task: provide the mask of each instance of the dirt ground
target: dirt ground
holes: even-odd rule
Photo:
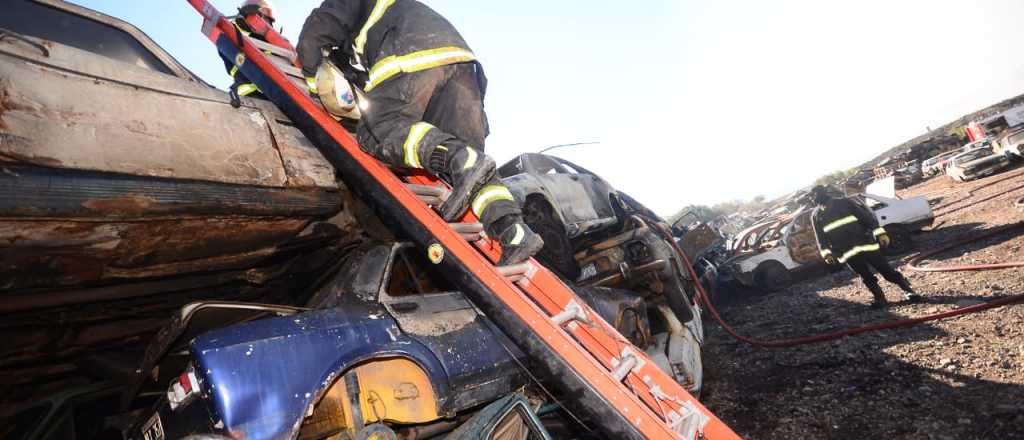
[[[785,349],[755,349],[731,338],[710,317],[706,318],[707,342],[705,349],[705,404],[745,439],[838,439],[861,438],[912,439],[1024,439],[1024,303],[973,314],[911,327],[858,335],[830,342]],[[868,309],[870,295],[849,269],[804,281],[778,293],[733,292],[718,296],[723,317],[741,334],[763,340],[783,339],[941,312],[998,297],[1024,293],[1024,268],[977,272],[925,273],[908,271],[906,261],[914,253],[891,259],[926,299],[922,304],[904,304],[896,286],[882,282],[892,306],[879,310]],[[926,250],[1006,224],[1024,221],[1024,213],[1014,205],[1024,194],[1024,167],[976,181],[957,184],[942,175],[900,192],[900,196],[925,195],[932,200],[937,217],[934,225],[914,237],[918,250]],[[965,264],[1024,260],[1024,238],[1018,230],[933,257],[926,264]]]

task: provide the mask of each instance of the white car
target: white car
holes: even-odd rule
[[[996,144],[996,151],[1004,154],[1005,155],[1019,159],[1024,158],[1024,128],[1012,131],[1008,134],[1001,137]]]
[[[946,173],[954,180],[962,182],[995,174],[1009,168],[1011,164],[1009,158],[1003,154],[997,154],[993,149],[975,149],[958,155],[953,158],[949,167],[947,168]]]
[[[733,256],[723,264],[741,284],[773,292],[783,287],[803,272],[820,267],[824,262],[819,252],[810,219],[813,208],[802,207],[794,214],[759,224],[740,232],[732,250]],[[871,194],[861,194],[854,198],[869,208],[892,238],[892,243],[888,250],[893,253],[906,252],[912,245],[910,233],[931,225],[934,221],[934,214],[926,198],[921,196],[907,199],[894,198]]]

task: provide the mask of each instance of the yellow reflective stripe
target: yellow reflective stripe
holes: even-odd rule
[[[474,148],[466,147],[468,158],[463,166],[463,170],[467,170],[471,168],[475,165],[478,155]]]
[[[427,132],[434,127],[430,124],[423,122],[417,122],[410,127],[409,134],[404,143],[404,162],[406,166],[414,168],[423,168],[420,160],[418,156],[419,145],[422,139]]]
[[[470,51],[456,47],[444,47],[433,49],[423,50],[400,56],[391,55],[380,60],[371,68],[365,90],[368,92],[381,83],[401,72],[410,73],[450,64],[475,60],[475,55]]]
[[[449,149],[443,145],[438,145],[434,148],[441,150],[442,151],[448,151]]]
[[[316,78],[314,77],[305,77],[305,81],[307,86],[310,93],[314,94],[318,94],[318,91],[316,83]]]
[[[247,31],[240,26],[237,22],[233,22],[234,26],[238,31],[247,36],[248,36],[252,33],[248,31]]]
[[[824,258],[828,256],[832,255],[832,253],[829,249],[825,249],[820,252],[822,257]]]
[[[875,229],[874,228],[873,235],[876,237],[887,234],[887,233],[884,228],[880,227]]]
[[[836,220],[828,224],[823,227],[823,232],[829,232],[842,226],[856,222],[857,218],[853,215],[849,215],[849,216]]]
[[[231,77],[235,77],[239,69],[239,67],[237,64],[230,69],[229,74]]]
[[[521,224],[517,223],[515,225],[516,230],[515,234],[513,238],[510,242],[511,245],[519,245],[525,237],[525,231]]]
[[[353,45],[354,53],[361,57],[363,53],[369,30],[381,19],[387,10],[396,0],[377,0],[367,20],[354,40]]]
[[[257,92],[260,90],[255,85],[251,83],[242,84],[237,87],[237,91],[238,95],[242,96],[246,96],[255,92]]]
[[[478,192],[472,203],[472,210],[476,216],[481,217],[483,213],[490,204],[496,201],[503,200],[514,201],[514,198],[510,191],[503,185],[487,185]]]
[[[837,260],[841,263],[845,263],[849,259],[863,252],[869,252],[876,251],[880,250],[880,246],[876,243],[874,244],[856,246],[844,253],[844,255]]]

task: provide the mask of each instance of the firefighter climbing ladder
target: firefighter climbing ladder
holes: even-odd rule
[[[244,34],[205,0],[188,0],[204,17],[203,31],[227,59],[233,59],[241,72],[252,81],[268,99],[275,103],[330,161],[346,184],[389,223],[417,244],[439,268],[531,358],[531,364],[548,382],[558,385],[572,411],[582,415],[609,438],[690,439],[734,439],[739,437],[573,294],[572,290],[534,260],[508,268],[493,266],[501,251],[485,236],[476,218],[468,211],[461,222],[449,225],[430,207],[443,201],[447,191],[442,182],[423,174],[400,176],[361,150],[354,138],[309,96],[300,70],[294,66],[295,54],[291,45],[258,17],[249,17],[250,28],[267,41],[259,41]]]

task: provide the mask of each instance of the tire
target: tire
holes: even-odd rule
[[[904,226],[900,225],[890,225],[885,228],[891,240],[890,244],[884,251],[886,255],[899,255],[910,251],[915,247],[912,236]]]
[[[754,270],[753,281],[758,288],[765,292],[776,292],[787,286],[792,281],[790,272],[779,262],[774,260],[770,260],[762,263]]]
[[[563,226],[558,220],[550,204],[541,197],[532,197],[527,199],[523,207],[524,220],[530,228],[544,240],[544,246],[536,256],[539,261],[547,267],[555,271],[565,279],[571,282],[576,280],[580,274],[580,270],[574,258],[573,247]]]

